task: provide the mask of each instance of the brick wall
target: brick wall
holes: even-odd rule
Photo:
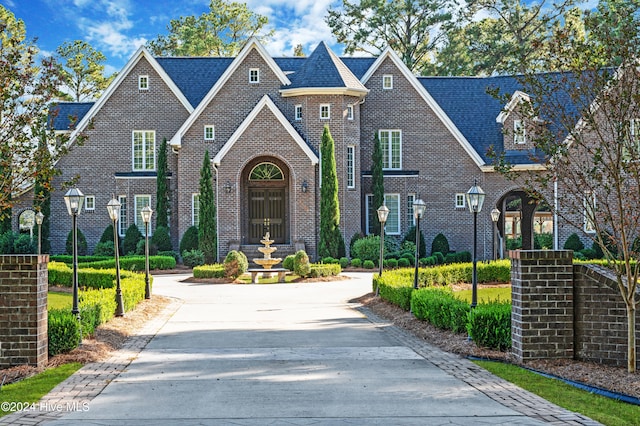
[[[11,256],[0,256],[0,368],[5,368],[17,365],[28,364],[40,367],[44,366],[48,360],[47,307],[48,271],[47,273],[48,255],[39,256],[25,255],[13,255]]]

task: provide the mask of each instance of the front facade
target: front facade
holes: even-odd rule
[[[531,147],[519,129],[526,125],[485,92],[490,85],[514,92],[516,82],[511,78],[427,78],[414,76],[390,48],[376,58],[339,58],[322,42],[308,58],[272,58],[258,42],[251,39],[236,58],[155,58],[141,47],[98,101],[84,104],[61,104],[57,129],[67,132],[69,115],[79,119],[70,142],[80,132],[88,137],[55,165],[63,172],[56,180],[51,203],[51,253],[63,253],[72,221],[66,221],[62,183],[77,177],[77,187],[88,197],[77,224],[86,237],[90,253],[110,221],[105,206],[115,196],[121,203],[120,236],[133,222],[144,229],[139,210],[148,205],[155,209],[158,148],[165,138],[168,144],[170,232],[175,250],[187,229],[199,222],[199,180],[205,152],[209,151],[217,209],[218,258],[222,259],[230,249],[241,248],[250,259],[258,255],[256,247],[267,230],[283,256],[303,247],[313,260],[317,258],[320,196],[320,142],[324,126],[328,126],[335,143],[342,234],[347,245],[354,234],[368,232],[378,207],[371,205],[371,160],[374,137],[377,133],[383,148],[385,203],[390,210],[385,234],[401,236],[414,224],[412,201],[423,198],[428,209],[420,224],[428,246],[438,232],[446,235],[453,251],[471,250],[473,217],[467,208],[464,195],[476,180],[487,194],[483,210],[478,217],[479,258],[492,257],[494,227],[489,211],[496,206],[505,218],[507,198],[520,190],[495,172],[486,153],[491,145],[508,153],[525,168]],[[523,222],[522,234],[530,233],[533,213]],[[503,236],[506,221],[502,220],[497,227]]]

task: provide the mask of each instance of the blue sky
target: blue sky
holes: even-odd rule
[[[51,53],[64,42],[78,39],[87,41],[95,48],[103,52],[107,58],[107,72],[113,72],[121,69],[136,49],[159,34],[166,34],[166,28],[170,20],[189,15],[199,15],[209,10],[209,0],[0,0],[0,4],[9,9],[19,19],[24,20],[29,40],[37,37],[37,45],[44,54]],[[327,10],[331,4],[340,4],[340,0],[239,0],[246,3],[251,10],[268,17],[270,26],[276,30],[275,37],[265,46],[272,55],[292,55],[295,44],[302,44],[307,54],[321,41],[326,41],[339,54],[343,53],[323,20]]]

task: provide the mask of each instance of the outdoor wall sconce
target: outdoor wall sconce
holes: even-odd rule
[[[308,182],[305,180],[303,180],[301,187],[302,192],[304,193],[308,192]]]
[[[226,193],[231,193],[232,187],[231,183],[228,181],[227,181],[224,186],[224,189]]]

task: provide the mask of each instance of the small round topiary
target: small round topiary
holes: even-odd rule
[[[288,271],[293,271],[294,269],[294,261],[295,255],[290,255],[286,256],[282,263],[283,268],[290,270]]]
[[[584,245],[577,234],[573,232],[568,238],[565,243],[563,247],[566,250],[572,250],[575,252],[579,251],[583,249],[584,249]]]
[[[375,266],[374,262],[370,260],[365,260],[363,263],[363,267],[366,269],[373,269]]]
[[[225,277],[235,279],[237,278],[248,270],[248,262],[247,258],[245,254],[239,251],[231,250],[227,255],[224,261],[225,273]]]
[[[311,271],[309,258],[304,250],[300,250],[295,254],[294,261],[294,273],[302,277],[306,277],[309,276]]]

